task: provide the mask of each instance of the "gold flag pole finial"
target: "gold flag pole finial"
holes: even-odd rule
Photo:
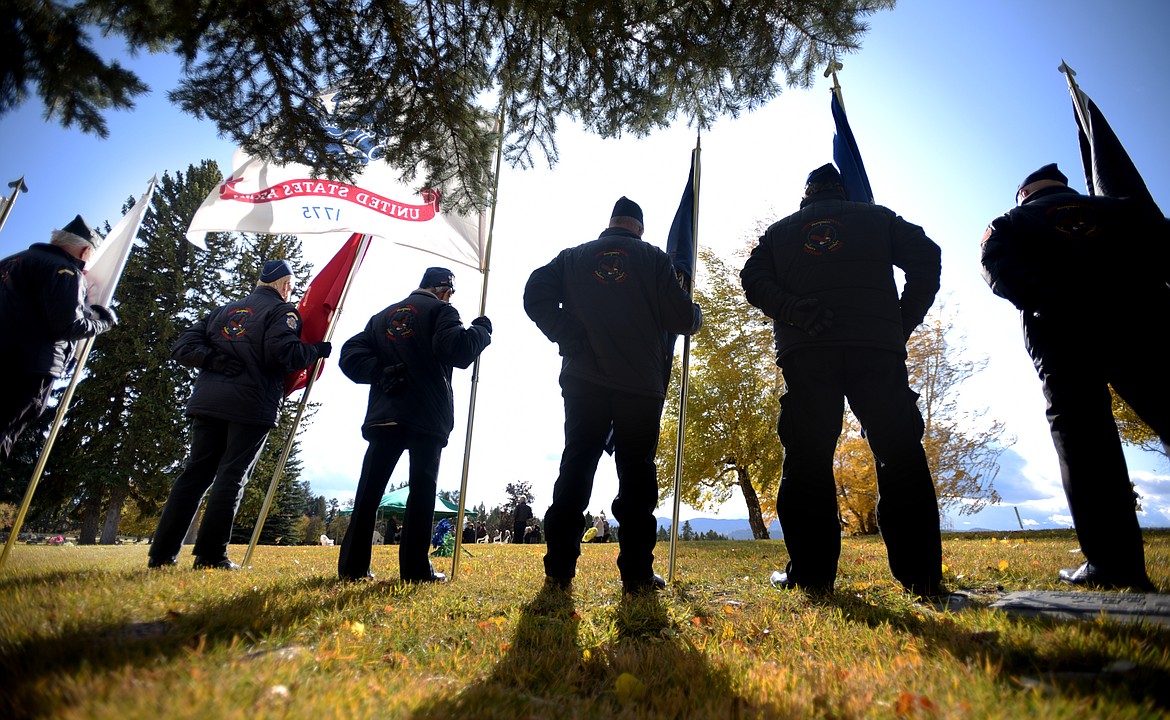
[[[1084,103],[1084,99],[1079,87],[1074,79],[1076,75],[1076,71],[1071,68],[1063,58],[1061,64],[1058,68],[1058,71],[1065,74],[1071,96],[1074,102],[1074,106],[1083,128],[1089,128],[1087,108]]]
[[[827,78],[831,77],[833,81],[832,90],[836,96],[839,104],[844,107],[842,92],[837,77],[837,71],[843,70],[843,64],[834,58],[828,64],[823,76]]]

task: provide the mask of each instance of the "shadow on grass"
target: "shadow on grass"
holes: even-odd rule
[[[16,642],[0,640],[0,675],[6,688],[0,694],[0,717],[12,720],[58,716],[71,699],[62,695],[54,679],[71,677],[84,667],[112,668],[149,667],[197,648],[202,652],[233,644],[243,637],[254,641],[271,637],[278,638],[313,616],[341,609],[373,592],[385,592],[401,598],[417,592],[417,586],[394,583],[345,583],[329,577],[315,577],[307,579],[237,590],[219,601],[200,606],[197,610],[139,622],[93,622],[60,628],[48,635],[38,635]],[[50,585],[67,580],[76,583],[80,572],[53,573],[30,581]],[[146,571],[131,571],[124,574],[131,578]]]
[[[846,619],[874,628],[889,626],[922,637],[930,653],[941,656],[945,654],[976,666],[1000,668],[999,679],[1017,689],[1030,689],[1041,693],[1085,698],[1112,697],[1125,702],[1148,703],[1162,709],[1170,709],[1170,673],[1161,668],[1129,662],[1101,651],[1103,647],[1147,647],[1158,652],[1170,645],[1170,630],[1162,627],[1061,620],[1041,617],[1013,617],[1008,621],[1021,632],[1010,637],[998,631],[972,631],[955,622],[953,616],[871,605],[860,599],[839,593],[809,598],[816,604],[838,608]],[[1072,622],[1101,640],[1088,642],[1082,633],[1067,633],[1060,630]]]
[[[488,675],[450,696],[428,699],[413,715],[414,720],[445,720],[456,717],[497,718],[553,717],[558,718],[633,716],[640,717],[700,718],[751,716],[753,712],[746,701],[736,695],[728,672],[711,664],[707,655],[681,640],[657,596],[624,597],[614,612],[612,639],[597,647],[583,647],[579,635],[580,620],[571,593],[546,585],[522,610],[509,649]]]

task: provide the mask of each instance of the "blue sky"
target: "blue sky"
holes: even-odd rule
[[[1038,380],[1023,349],[1015,309],[990,293],[979,275],[978,242],[988,221],[1011,207],[1019,180],[1044,163],[1057,161],[1076,189],[1084,190],[1070,99],[1058,65],[1065,58],[1125,144],[1164,211],[1170,208],[1170,141],[1166,132],[1170,5],[1160,2],[902,0],[894,11],[874,16],[860,52],[844,57],[838,80],[877,200],[920,226],[943,248],[943,285],[940,297],[972,354],[989,359],[987,368],[962,389],[962,406],[1002,420],[1016,443],[1004,457],[997,485],[1005,504],[976,516],[953,518],[954,528],[1015,528],[1017,506],[1029,527],[1069,524]],[[528,274],[563,248],[597,236],[616,197],[626,194],[644,206],[648,240],[662,246],[684,184],[695,133],[683,125],[643,138],[598,139],[561,120],[559,165],[502,174],[487,309],[495,325],[494,343],[483,355],[468,487],[470,503],[498,504],[508,481],[532,482],[538,513],[548,505],[563,439],[557,352],[523,314],[519,297]],[[39,241],[80,212],[92,225],[115,220],[125,199],[142,194],[151,175],[180,171],[209,157],[228,173],[233,150],[210,126],[167,105],[164,93],[176,85],[180,64],[172,57],[141,55],[128,61],[154,89],[133,111],[110,114],[110,138],[104,141],[44,122],[36,100],[0,118],[0,182],[25,176],[30,192],[21,196],[0,236],[0,257]],[[702,135],[703,165],[699,241],[727,258],[756,238],[759,227],[795,210],[807,171],[831,160],[830,81],[820,78],[810,90],[790,89],[757,113],[719,121]],[[352,496],[365,447],[359,433],[365,394],[331,367],[313,392],[325,404],[304,440],[305,473],[316,492],[343,499]],[[334,339],[341,341],[359,330],[371,314],[410,291],[434,258],[384,243],[372,249]],[[1146,501],[1143,525],[1170,526],[1170,466],[1156,455],[1129,450],[1130,468]],[[465,429],[460,419],[444,456],[439,487],[459,488]],[[610,458],[603,458],[590,509],[607,511],[617,486]],[[455,303],[466,321],[478,314],[479,279],[464,269]],[[340,239],[304,236],[305,255],[319,267],[338,249]],[[739,494],[716,512],[684,508],[683,516],[745,517]],[[457,372],[457,417],[465,418],[470,378]]]

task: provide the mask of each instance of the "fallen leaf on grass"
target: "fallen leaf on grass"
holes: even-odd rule
[[[617,698],[622,705],[626,705],[633,701],[641,698],[645,692],[645,685],[636,677],[628,672],[624,672],[615,680],[615,690]]]
[[[936,713],[938,708],[930,698],[924,695],[919,695],[906,692],[902,692],[895,703],[895,710],[898,715],[906,717],[913,716],[919,711],[932,714]]]

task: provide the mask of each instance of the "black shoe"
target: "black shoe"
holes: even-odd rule
[[[448,579],[446,575],[442,572],[434,571],[429,577],[417,578],[403,578],[403,582],[413,584],[438,583],[446,583]]]
[[[934,591],[929,593],[914,593],[916,602],[942,612],[948,611],[957,612],[971,607],[971,597],[964,592],[951,592],[941,585],[936,587]]]
[[[165,559],[157,559],[149,556],[148,561],[148,568],[153,569],[176,566],[178,561],[173,558]]]
[[[666,581],[659,574],[653,574],[650,578],[642,581],[631,583],[623,582],[622,590],[623,594],[630,595],[647,595],[659,592],[666,588]]]
[[[1156,593],[1157,589],[1144,572],[1137,574],[1118,574],[1110,573],[1090,563],[1086,562],[1077,568],[1064,568],[1059,570],[1059,580],[1065,583],[1080,587],[1094,587],[1104,589],[1126,590],[1131,589],[1139,592]]]
[[[546,588],[559,590],[569,592],[572,588],[572,578],[562,578],[545,575],[544,585]]]
[[[209,561],[198,558],[196,558],[193,565],[193,569],[206,569],[227,570],[229,571],[238,570],[242,567],[226,558],[218,561]]]
[[[826,594],[831,593],[833,588],[831,584],[827,585],[807,585],[798,583],[790,578],[790,573],[786,571],[774,571],[770,577],[770,582],[773,587],[779,590],[789,590],[799,588],[809,593],[822,594]]]
[[[365,582],[375,582],[375,575],[371,572],[367,571],[364,575],[356,576],[339,574],[339,579],[344,581],[356,583]]]

